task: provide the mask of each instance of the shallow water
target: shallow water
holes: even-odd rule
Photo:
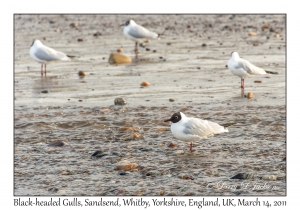
[[[162,191],[167,195],[286,195],[286,162],[281,160],[286,156],[285,53],[285,15],[189,15],[146,15],[134,15],[133,19],[154,31],[166,33],[161,40],[154,40],[147,44],[148,51],[140,47],[139,59],[128,65],[108,65],[109,54],[122,47],[124,53],[134,58],[133,49],[135,43],[125,38],[119,25],[130,17],[127,15],[15,15],[15,118],[14,163],[15,195],[118,195],[119,189],[126,190],[119,195],[158,195]],[[172,136],[169,123],[162,122],[178,111],[182,111],[187,115],[209,120],[222,124],[236,122],[227,133],[218,135],[194,143],[195,151],[190,153],[188,143],[177,140]],[[245,79],[245,93],[251,92],[255,95],[253,99],[240,98],[240,79],[232,74],[225,66],[233,50],[240,52],[240,56],[265,69],[278,72],[278,75],[264,75]],[[30,44],[34,38],[40,39],[44,44],[66,53],[78,56],[73,62],[59,62],[47,65],[47,76],[40,76],[40,65],[32,60],[29,55]],[[218,185],[219,182],[232,186],[248,182],[253,186],[256,183],[277,186],[274,190],[227,189]],[[126,171],[127,175],[120,175],[115,167],[122,159],[138,164],[138,168]],[[255,174],[255,178],[247,180],[229,179],[234,175],[239,173]],[[128,103],[124,106],[114,106],[114,99],[118,97],[124,97]],[[97,150],[102,151],[107,155],[94,159],[90,156]],[[61,141],[66,144],[61,147],[51,147],[47,144],[55,141]],[[266,175],[277,175],[276,181],[262,179]],[[150,82],[150,87],[141,88],[140,83],[144,81]],[[72,22],[78,22],[79,28],[69,27]],[[82,70],[88,75],[82,78],[77,73]],[[248,36],[249,31],[257,31],[257,36]],[[179,144],[174,147],[167,147],[171,142]],[[102,36],[93,36],[97,31],[101,32]],[[270,27],[264,31],[260,28],[265,25]],[[83,42],[78,42],[77,38],[83,38]],[[259,79],[263,83],[253,83]],[[168,102],[171,97],[176,102]],[[277,31],[280,37],[274,37]],[[208,188],[209,183],[214,187]]]

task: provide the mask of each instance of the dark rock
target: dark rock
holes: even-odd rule
[[[94,157],[98,158],[108,155],[99,150],[95,151],[91,156],[92,157]]]
[[[49,91],[47,90],[42,90],[41,93],[49,93]]]
[[[118,174],[119,175],[127,175],[128,173],[120,171]]]
[[[252,174],[243,173],[239,173],[235,175],[230,178],[231,179],[251,179],[255,176]]]
[[[141,148],[138,150],[143,151],[151,151],[153,149],[151,148]]]
[[[56,142],[49,143],[48,146],[56,147],[60,147],[64,146],[64,143],[61,141],[54,141]]]
[[[117,98],[114,100],[114,104],[117,105],[126,105],[127,102],[126,101],[124,98]]]

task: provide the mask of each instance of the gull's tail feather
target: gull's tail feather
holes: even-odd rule
[[[264,70],[267,72],[265,73],[272,74],[278,74],[278,72],[268,71]]]
[[[79,56],[77,56],[67,55],[67,57],[71,58],[75,58]]]

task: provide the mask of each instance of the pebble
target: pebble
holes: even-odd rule
[[[159,195],[162,195],[160,196],[164,195],[165,191],[164,190],[160,190],[162,191],[159,191]]]
[[[100,150],[98,150],[94,152],[91,156],[91,157],[95,157],[98,158],[108,155],[104,153]]]
[[[277,176],[273,175],[269,176],[270,175],[266,175],[261,178],[264,180],[270,180],[274,181],[277,180]]]
[[[119,172],[118,175],[127,175],[127,173],[125,172]]]
[[[170,97],[169,102],[174,102],[176,100],[172,98],[171,99]]]
[[[47,90],[42,90],[41,93],[49,93],[49,91]]]
[[[150,51],[150,49],[148,48],[144,49],[147,51]]]
[[[170,147],[174,147],[178,145],[178,144],[172,142],[167,146]]]
[[[204,43],[203,45],[202,43],[202,47],[206,47],[208,45]]]
[[[230,178],[231,179],[253,179],[254,177],[254,175],[252,174],[243,173],[239,173],[235,175]]]
[[[60,189],[53,187],[51,188],[49,188],[48,191],[51,192],[56,192]]]
[[[158,50],[153,50],[153,53],[156,53],[157,51]]]
[[[78,23],[76,22],[72,23],[69,25],[72,27],[78,27]]]
[[[99,32],[97,32],[92,35],[96,37],[103,35]]]
[[[150,86],[150,83],[145,81],[141,83],[140,86],[146,87]]]
[[[262,83],[262,81],[260,80],[255,80],[254,83]]]
[[[61,141],[54,141],[56,142],[49,143],[48,146],[56,147],[60,147],[64,146],[64,143]]]
[[[171,45],[170,41],[169,43],[168,41],[167,45]]]
[[[114,104],[117,105],[126,105],[126,103],[127,103],[125,98],[117,98],[114,100]]]
[[[82,42],[84,40],[82,38],[78,38],[77,40],[78,42]]]
[[[132,136],[132,138],[137,139],[138,139],[142,137],[140,134],[136,133],[135,132]]]
[[[275,35],[273,36],[277,38],[281,36],[279,34],[275,34]]]
[[[136,163],[131,163],[131,162],[127,160],[123,160],[119,162],[118,162],[116,166],[115,167],[116,170],[119,170],[128,171],[132,169],[134,169],[138,167],[138,164]]]
[[[80,76],[86,76],[86,72],[82,71],[79,71],[78,74]]]
[[[127,56],[120,53],[111,53],[108,61],[111,64],[121,64],[130,63],[132,62],[131,58]]]
[[[83,102],[83,100],[78,100],[79,102]]]
[[[121,48],[117,49],[117,53],[118,51],[119,53],[123,51],[123,50],[124,49]]]
[[[249,32],[248,35],[251,36],[256,36],[258,34],[255,32]]]
[[[145,152],[150,151],[153,149],[151,148],[139,148],[140,151],[147,151]]]
[[[247,95],[248,100],[249,99],[253,98],[254,94],[251,92],[250,91]]]

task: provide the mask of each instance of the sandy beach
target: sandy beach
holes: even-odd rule
[[[94,15],[15,15],[14,72],[14,195],[103,196],[224,196],[238,196],[286,195],[286,15]],[[212,121],[220,124],[235,123],[227,133],[214,136],[194,143],[194,152],[189,152],[189,143],[174,138],[170,130],[170,123],[162,122],[179,110],[189,117],[195,117]],[[254,96],[250,99],[240,96],[240,78],[232,74],[226,65],[232,51],[237,51],[241,57],[266,70],[277,72],[278,74],[259,75],[245,79],[245,94],[251,92]],[[70,61],[47,64],[47,76],[41,76],[40,71],[41,65],[30,58],[29,51],[33,39],[39,39],[44,45],[77,57]],[[143,47],[139,46],[139,59],[134,58],[134,42],[126,38],[120,25],[131,18],[151,31],[164,34],[159,40],[152,40]],[[113,65],[108,63],[109,55],[121,48],[122,53],[132,58],[133,62],[129,64]],[[123,161],[137,164],[129,170],[118,170],[117,166]],[[114,105],[114,99],[122,97],[128,102],[123,106]],[[146,80],[151,86],[141,88],[140,84]],[[87,72],[85,77],[78,76],[79,71]],[[98,157],[91,156],[95,151],[100,151]],[[63,144],[51,146],[52,142],[63,142]],[[240,178],[232,179],[236,175]]]

